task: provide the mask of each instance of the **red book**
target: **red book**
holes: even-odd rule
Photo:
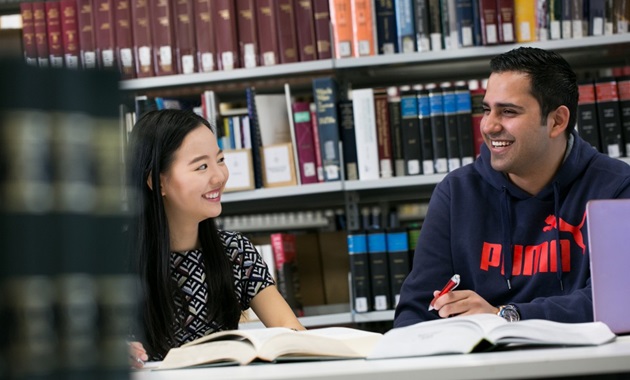
[[[313,0],[294,0],[294,9],[296,22],[296,26],[298,50],[298,55],[299,61],[308,61],[317,59],[316,41],[314,20],[313,7]]]
[[[485,94],[485,90],[476,79],[469,81],[469,85],[471,100],[471,113],[473,133],[474,153],[475,157],[478,157],[480,153],[480,146],[484,144],[483,137],[480,130],[480,124],[484,114],[483,103],[483,99]]]
[[[319,129],[316,114],[316,106],[313,102],[309,104],[310,114],[312,126],[312,131],[314,143],[316,163],[316,168],[317,172],[318,182],[323,182],[324,180],[323,166],[321,154],[321,150],[319,136]]]
[[[234,3],[232,0],[215,0],[212,5],[217,7],[213,9],[213,18],[214,30],[222,31],[216,34],[217,63],[219,70],[230,70],[240,67],[240,62],[238,48],[236,17]]]
[[[277,31],[276,26],[277,23],[276,18],[277,17],[275,9],[276,5],[274,0],[258,0],[256,13],[259,44],[260,64],[262,66],[268,66],[280,63]]]
[[[302,184],[315,183],[319,182],[317,172],[317,165],[313,132],[311,117],[310,106],[310,102],[303,102],[297,101],[292,104],[292,116],[293,114],[297,153],[299,166],[299,173]]]
[[[199,72],[210,72],[216,70],[216,45],[213,31],[212,8],[212,4],[210,0],[194,0],[193,5],[195,19],[194,22],[196,41],[197,66]]]
[[[35,36],[34,19],[32,3],[28,2],[22,2],[20,5],[20,12],[22,20],[22,40],[25,60],[28,65],[38,66],[37,57],[38,57],[36,40]]]
[[[316,40],[317,59],[330,59],[332,56],[331,46],[330,21],[329,5],[328,0],[313,0],[313,11]]]
[[[94,24],[93,7],[92,0],[77,0],[77,17],[79,33],[80,51],[80,61],[83,69],[93,69],[97,67],[96,48]]]
[[[133,48],[136,75],[138,78],[151,77],[155,75],[153,63],[153,44],[152,39],[151,16],[150,9],[147,0],[131,0],[132,30],[134,45],[134,50]]]
[[[53,67],[63,67],[64,55],[61,22],[60,5],[58,0],[48,0],[45,2],[46,22],[46,27],[48,39],[48,44],[50,65]]]
[[[95,33],[95,38],[97,50],[97,58],[99,67],[104,68],[116,68],[115,48],[113,0],[94,0],[93,6]]]
[[[297,316],[303,316],[304,314],[301,295],[297,263],[296,238],[294,234],[288,233],[275,233],[270,235],[276,269],[278,289],[289,305]]]
[[[123,79],[135,78],[135,67],[133,53],[133,41],[131,24],[132,22],[130,0],[114,0],[115,40],[116,53],[119,70]]]
[[[498,31],[497,0],[478,0],[480,24],[481,28],[482,44],[485,45],[490,45],[497,44],[499,41]]]
[[[514,16],[514,0],[497,0],[497,20],[499,39],[500,43],[515,43]]]
[[[277,19],[276,26],[278,30],[278,39],[280,63],[291,63],[298,62],[298,51],[296,27],[295,17],[293,5],[293,0],[276,0],[276,15]]]
[[[38,64],[39,67],[49,67],[49,57],[48,40],[46,24],[46,17],[45,2],[42,1],[32,2],[33,12],[35,36],[37,50]]]
[[[393,176],[392,144],[390,122],[389,107],[387,89],[374,89],[374,106],[377,137],[380,178],[389,178]]]
[[[172,13],[168,0],[149,0],[151,19],[151,26],[153,42],[153,56],[155,73],[157,76],[166,75],[172,75],[178,73],[177,63],[174,59],[174,49],[175,45]]]
[[[254,0],[237,0],[236,4],[237,22],[238,30],[239,50],[243,68],[249,68],[256,67],[258,64],[258,36],[256,14],[256,6]]]
[[[175,46],[175,55],[177,59],[179,71],[180,74],[189,74],[197,71],[196,58],[196,43],[195,38],[194,15],[193,0],[177,0],[173,2],[174,14]]]
[[[69,68],[78,69],[80,65],[80,36],[78,22],[77,0],[61,0],[60,3],[61,24],[62,30],[62,39],[64,54],[64,65]]]

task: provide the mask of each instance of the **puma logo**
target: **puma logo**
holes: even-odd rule
[[[546,225],[543,229],[544,232],[552,231],[553,229],[557,229],[561,232],[567,232],[571,234],[576,244],[582,249],[584,255],[586,248],[581,230],[585,222],[586,218],[586,212],[585,212],[581,222],[579,225],[575,226],[567,222],[561,218],[557,218],[553,215],[549,215],[545,220]],[[559,221],[559,225],[557,225],[557,221]]]

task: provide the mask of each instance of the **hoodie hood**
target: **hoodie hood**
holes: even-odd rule
[[[556,225],[560,225],[559,212],[563,190],[569,187],[575,180],[581,176],[597,153],[591,146],[577,135],[576,131],[572,131],[569,141],[568,151],[560,168],[549,184],[533,197],[543,200],[553,200]],[[513,184],[504,173],[494,170],[490,163],[490,151],[486,145],[482,144],[479,157],[475,162],[475,168],[490,185],[501,192],[501,209],[502,243],[504,247],[512,247],[511,205],[512,198],[520,200],[531,198],[530,194]],[[563,272],[561,256],[559,229],[556,227],[556,249],[558,265],[556,275],[558,279],[560,288],[563,289]],[[513,258],[511,254],[502,255],[502,268],[512,268]],[[504,276],[507,287],[511,290],[511,270],[504,270]],[[508,253],[513,251],[509,248]]]

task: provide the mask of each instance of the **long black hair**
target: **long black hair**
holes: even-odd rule
[[[144,346],[151,357],[163,356],[176,342],[174,334],[176,325],[183,323],[177,318],[180,314],[174,302],[174,295],[180,291],[173,279],[170,267],[170,249],[169,228],[160,189],[160,174],[168,170],[172,164],[175,153],[189,133],[199,127],[211,128],[207,120],[189,111],[171,110],[150,111],[141,117],[134,126],[129,139],[129,174],[130,203],[134,222],[131,227],[132,246],[142,290],[141,309]],[[208,290],[207,312],[209,321],[214,321],[223,329],[237,329],[241,310],[235,291],[232,267],[213,219],[209,218],[199,223],[199,237],[203,254]],[[151,190],[147,182],[150,175],[153,186]]]

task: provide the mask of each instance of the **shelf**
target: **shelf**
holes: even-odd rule
[[[309,184],[297,186],[291,186],[271,188],[265,188],[239,192],[230,192],[222,194],[222,203],[243,202],[241,201],[272,199],[301,196],[335,192],[339,192],[343,191],[343,184],[340,180],[333,182],[328,182]]]
[[[369,190],[393,188],[434,185],[443,180],[447,173],[442,174],[406,176],[387,178],[367,181],[363,180],[353,180],[344,182],[344,190],[348,191]]]

